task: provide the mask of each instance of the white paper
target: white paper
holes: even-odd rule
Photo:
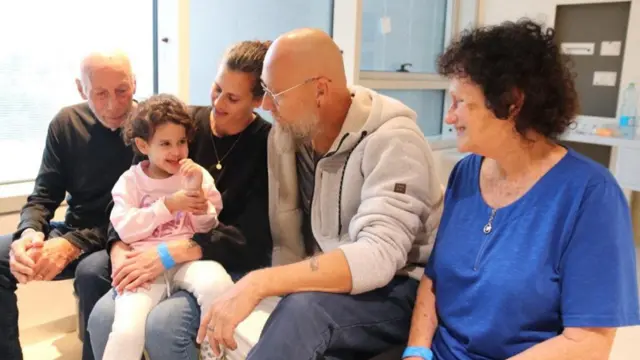
[[[622,43],[621,41],[604,41],[601,43],[600,54],[602,56],[620,56]]]
[[[594,74],[593,81],[593,85],[596,86],[612,86],[612,87],[616,85],[617,76],[617,72],[605,71],[595,71]]]
[[[381,28],[381,32],[385,35],[391,32],[391,21],[390,17],[386,16],[383,16],[380,20]]]
[[[562,43],[561,45],[562,53],[570,55],[594,55],[595,43]]]

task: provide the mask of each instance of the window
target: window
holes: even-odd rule
[[[0,32],[5,34],[0,55],[0,155],[0,184],[33,180],[37,174],[41,158],[48,126],[51,120],[62,107],[83,101],[76,90],[75,79],[79,74],[80,60],[89,52],[103,48],[119,48],[129,53],[137,80],[136,98],[147,97],[153,93],[153,0],[112,0],[107,2],[92,0],[36,1],[0,1]]]
[[[445,93],[441,90],[398,90],[380,89],[379,93],[395,98],[401,101],[412,109],[418,114],[418,124],[422,130],[425,136],[441,135],[442,131],[442,121],[429,121],[432,119],[442,119],[443,115],[443,108]]]
[[[361,71],[397,71],[403,68],[403,63],[408,71],[419,73],[436,73],[436,60],[444,46],[447,13],[446,0],[406,0],[402,1],[382,0],[364,0],[362,20]]]
[[[418,116],[418,123],[426,136],[453,136],[450,127],[443,123],[444,112],[448,106],[446,91],[449,81],[436,73],[437,59],[451,39],[463,28],[475,25],[477,0],[360,0],[362,9],[358,75],[356,83],[376,90],[385,95],[396,98],[415,110]]]

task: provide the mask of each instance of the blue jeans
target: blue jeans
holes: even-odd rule
[[[289,295],[281,301],[265,326],[260,340],[249,355],[249,359],[366,359],[397,345],[406,344],[410,327],[411,315],[416,296],[418,281],[404,277],[396,277],[385,287],[358,296],[310,292]],[[179,359],[198,359],[198,352],[194,341],[200,321],[200,311],[196,300],[186,291],[178,291],[155,307],[148,316],[146,327],[146,348],[152,360]],[[114,302],[112,294],[106,294],[96,305],[89,320],[89,327],[95,358],[101,358],[109,335],[114,314]]]
[[[172,359],[179,360],[198,359],[199,352],[195,343],[195,339],[200,322],[200,309],[196,300],[191,294],[185,291],[177,291],[154,307],[149,314],[147,318],[145,336],[145,348],[152,360]],[[112,292],[109,292],[98,301],[89,319],[88,325],[95,358],[101,360],[113,324],[115,304]]]
[[[393,347],[407,344],[413,307],[417,293],[418,281],[405,277],[395,277],[387,286],[360,295],[337,294],[310,292],[293,294],[283,298],[269,318],[263,330],[259,341],[249,354],[248,359],[253,360],[288,359],[368,359]]]
[[[147,317],[145,335],[145,348],[152,360],[175,359],[198,359],[199,351],[196,346],[195,339],[200,323],[200,308],[195,298],[188,292],[181,290],[171,294],[169,298],[162,301],[152,309]],[[88,322],[88,330],[91,334],[91,345],[95,359],[102,359],[114,319],[115,307],[114,293],[109,290],[95,305]],[[243,274],[231,273],[231,277],[234,282],[241,278]]]
[[[74,288],[79,300],[79,317],[84,328],[82,360],[93,360],[93,355],[89,335],[86,330],[86,321],[89,317],[94,305],[110,288],[109,270],[109,258],[105,250],[82,256],[68,265],[54,280],[61,280],[74,278]],[[10,273],[9,264],[9,253],[13,235],[0,236],[0,308],[2,312],[0,319],[0,352],[2,359],[11,360],[19,360],[23,358],[19,339],[17,298],[15,292],[17,283],[15,277]],[[51,237],[59,236],[65,232],[64,224],[52,223]],[[42,309],[46,309],[46,299],[42,299]]]

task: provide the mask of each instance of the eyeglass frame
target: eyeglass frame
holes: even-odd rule
[[[319,80],[325,76],[316,76],[307,79],[300,83],[289,88],[279,92],[275,94],[270,90],[267,87],[264,81],[260,79],[261,86],[265,94],[269,96],[273,101],[275,106],[277,107],[279,106],[278,102],[277,97],[281,95],[297,88],[305,85],[313,81]],[[326,79],[330,82],[332,80]]]

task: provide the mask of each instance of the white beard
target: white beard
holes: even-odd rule
[[[317,133],[319,130],[318,123],[319,125],[319,116],[313,115],[304,120],[299,121],[295,123],[280,123],[280,125],[284,131],[288,133],[295,139],[297,143],[310,143],[312,139]]]

